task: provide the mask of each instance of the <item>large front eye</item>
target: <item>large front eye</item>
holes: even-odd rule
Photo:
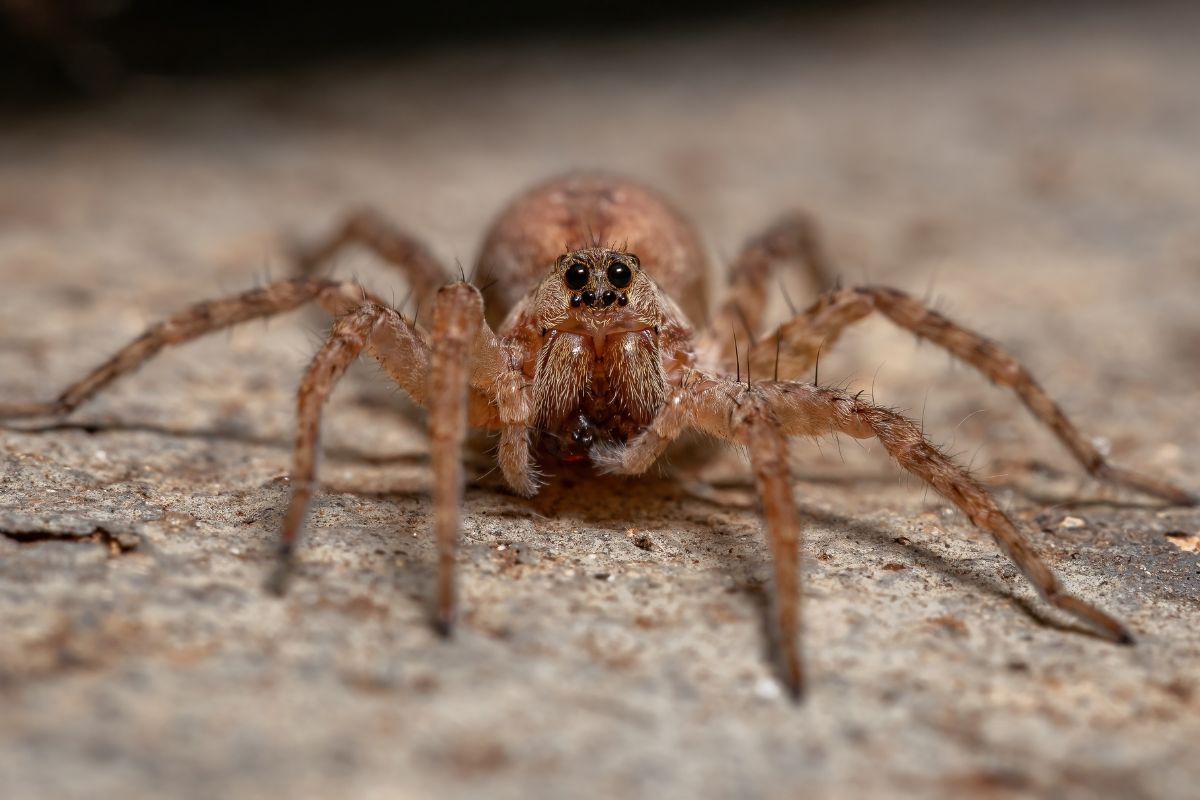
[[[610,284],[617,288],[624,288],[628,286],[632,278],[632,273],[629,266],[621,262],[615,262],[608,267],[607,274],[607,279]]]
[[[564,275],[564,280],[568,288],[575,290],[579,290],[588,284],[589,276],[589,270],[583,263],[575,262],[566,268]]]

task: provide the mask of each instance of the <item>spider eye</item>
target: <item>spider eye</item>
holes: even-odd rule
[[[586,265],[579,262],[575,262],[566,268],[564,275],[564,280],[568,288],[575,290],[579,290],[588,284],[589,276],[589,271]]]
[[[615,262],[608,267],[607,274],[607,279],[610,284],[617,288],[624,288],[628,286],[632,279],[632,273],[630,269],[626,264],[619,262]]]

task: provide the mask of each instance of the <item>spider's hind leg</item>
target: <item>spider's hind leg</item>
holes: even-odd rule
[[[348,214],[327,234],[310,242],[293,242],[291,248],[294,266],[298,273],[306,276],[316,274],[324,268],[346,247],[352,245],[362,246],[406,277],[420,305],[431,298],[438,287],[445,283],[449,276],[443,265],[419,238],[390,223],[379,213],[369,208],[360,208]]]
[[[761,331],[760,326],[772,290],[770,283],[777,265],[788,261],[799,262],[815,292],[834,287],[835,274],[827,255],[815,220],[804,212],[793,212],[783,216],[772,225],[747,241],[731,267],[726,299],[719,308],[707,327],[702,349],[718,353],[722,363],[733,363],[734,355],[730,331],[746,330],[751,340],[755,340]]]
[[[752,349],[749,359],[756,374],[770,374],[773,367],[780,379],[803,379],[822,349],[829,350],[845,328],[877,311],[900,327],[939,346],[982,373],[994,383],[1011,389],[1039,422],[1047,426],[1091,475],[1110,484],[1127,487],[1181,505],[1196,505],[1200,497],[1166,481],[1133,472],[1110,464],[1096,446],[1076,428],[1061,408],[1017,359],[999,344],[955,322],[906,293],[887,287],[867,286],[827,291],[809,308],[781,326]]]

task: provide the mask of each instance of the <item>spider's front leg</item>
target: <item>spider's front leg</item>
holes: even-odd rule
[[[592,458],[602,470],[620,473],[638,473],[648,469],[682,431],[691,428],[747,446],[763,506],[775,572],[775,610],[772,622],[784,662],[786,683],[797,696],[802,688],[800,662],[796,646],[798,611],[798,535],[783,437],[844,434],[859,438],[876,437],[901,467],[919,477],[956,506],[976,525],[990,533],[1002,551],[1014,562],[1047,602],[1079,619],[1101,635],[1120,644],[1134,641],[1124,626],[1108,614],[1066,592],[1052,572],[983,486],[925,438],[917,424],[897,413],[841,391],[792,382],[763,381],[749,384],[693,371],[685,384],[673,392],[655,420],[625,447],[595,448]]]
[[[365,302],[337,319],[325,343],[310,362],[301,381],[297,396],[297,426],[291,475],[292,491],[281,531],[277,566],[267,581],[267,588],[275,594],[284,593],[291,572],[295,547],[306,521],[312,497],[316,491],[322,410],[334,388],[349,366],[367,348],[394,380],[421,406],[427,406],[428,389],[425,378],[429,373],[431,358],[429,347],[415,326],[392,309],[377,302]]]
[[[791,382],[765,382],[756,386],[772,407],[783,430],[790,435],[817,436],[840,432],[859,438],[876,437],[901,468],[919,477],[956,506],[977,526],[989,532],[1001,550],[1014,562],[1047,602],[1077,618],[1105,638],[1125,645],[1134,642],[1130,633],[1113,617],[1066,592],[1045,562],[1036,555],[1028,541],[985,488],[927,439],[915,422],[892,410],[863,401],[860,395],[851,395],[839,390]]]
[[[294,553],[315,489],[321,408],[347,367],[366,348],[417,403],[429,411],[433,476],[434,529],[438,548],[438,584],[435,621],[440,632],[450,633],[457,613],[456,561],[464,478],[462,450],[469,423],[523,431],[528,407],[523,377],[513,366],[513,355],[484,322],[482,299],[477,289],[465,283],[454,283],[437,291],[430,346],[415,328],[391,309],[368,302],[339,320],[306,371],[299,393],[292,494],[281,534],[279,561],[267,587],[282,594],[290,574]],[[504,469],[507,479],[519,491],[528,483],[529,459]]]
[[[742,444],[748,451],[765,518],[768,543],[772,556],[774,580],[771,627],[785,685],[796,699],[803,694],[803,672],[797,638],[799,626],[799,577],[800,535],[790,477],[786,438],[773,409],[758,393],[741,384],[693,372],[668,396],[667,401],[651,424],[626,446],[596,445],[590,454],[598,469],[606,473],[639,474],[647,470],[686,428],[696,428]]]

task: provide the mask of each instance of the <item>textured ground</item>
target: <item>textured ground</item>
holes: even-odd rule
[[[559,483],[531,502],[506,495],[491,478],[467,492],[462,566],[467,617],[456,641],[440,642],[426,625],[432,566],[424,436],[374,369],[355,370],[331,405],[323,482],[294,590],[281,602],[259,591],[286,496],[293,389],[325,322],[306,311],[173,351],[56,427],[0,430],[0,784],[4,797],[637,797],[947,796],[1191,797],[1200,778],[1200,511],[1171,509],[1088,482],[1010,396],[874,320],[821,360],[821,380],[874,389],[877,400],[909,409],[984,476],[1072,589],[1125,619],[1140,637],[1136,649],[1103,644],[1048,610],[985,537],[885,461],[879,447],[797,445],[795,490],[805,524],[805,630],[811,695],[799,709],[781,696],[766,660],[761,615],[769,564],[745,471],[734,453],[716,466],[723,502],[695,500],[677,478]],[[349,204],[371,203],[426,236],[440,256],[470,264],[478,235],[508,194],[566,167],[606,166],[656,182],[694,216],[719,259],[786,206],[818,211],[848,281],[875,280],[935,296],[943,309],[1008,344],[1120,462],[1200,488],[1200,317],[1200,112],[1193,16],[983,19],[968,27],[876,15],[818,26],[786,20],[619,40],[522,43],[197,87],[147,82],[113,107],[6,122],[0,139],[0,399],[46,398],[167,311],[283,273],[284,235],[321,230]],[[400,297],[405,289],[357,253],[338,267]]]

